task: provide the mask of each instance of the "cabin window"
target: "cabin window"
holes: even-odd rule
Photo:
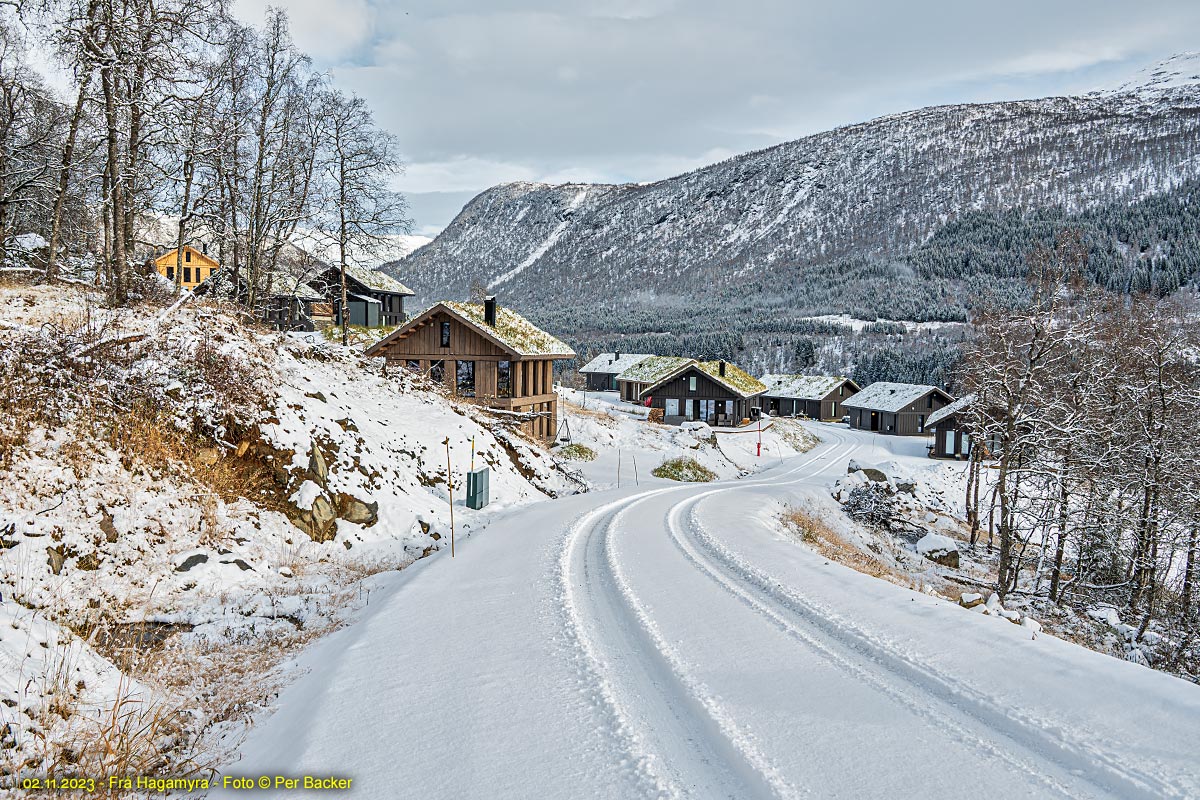
[[[922,434],[925,430],[926,415],[922,414],[918,416],[918,432]]]
[[[467,397],[475,397],[475,361],[468,361],[460,360],[456,362],[456,388],[458,396]]]
[[[448,320],[441,323],[441,347],[450,347],[451,343],[451,324]]]
[[[167,279],[173,281],[175,278],[175,267],[168,266],[166,271],[166,275]]]
[[[711,422],[716,412],[716,401],[712,400],[697,400],[699,411],[698,419],[705,422]]]
[[[665,417],[676,417],[680,415],[680,401],[676,398],[670,398],[665,400]]]
[[[934,409],[934,398],[932,393],[927,397],[926,404],[926,409]]]
[[[512,366],[511,361],[505,360],[497,362],[497,397],[509,398],[513,396],[512,375]]]
[[[431,362],[429,373],[430,380],[437,384],[444,384],[445,380],[445,362],[442,360],[436,360]]]
[[[694,393],[697,389],[697,379],[694,375],[688,378],[689,384],[689,391]]]
[[[411,359],[406,361],[406,369],[412,372],[420,372],[420,361]]]
[[[192,271],[190,267],[183,267],[183,283],[192,283],[192,277],[191,275]]]
[[[831,405],[831,416],[836,417],[838,416],[838,403],[834,400]]]
[[[190,251],[185,251],[184,256],[184,260],[186,263],[190,263],[192,259],[191,256],[192,255]]]

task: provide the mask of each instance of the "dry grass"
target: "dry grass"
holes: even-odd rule
[[[112,416],[105,420],[103,428],[105,440],[110,447],[122,453],[123,464],[128,470],[139,466],[158,474],[176,474],[185,479],[193,480],[210,493],[207,497],[207,519],[215,520],[215,497],[229,503],[244,497],[267,509],[281,510],[287,502],[269,467],[248,451],[241,457],[199,437],[181,432],[160,411],[142,404],[126,414]]]
[[[904,585],[912,585],[911,577],[876,557],[858,548],[841,536],[820,518],[803,509],[791,509],[784,514],[784,521],[805,543],[811,546],[824,557],[849,567],[861,573]]]

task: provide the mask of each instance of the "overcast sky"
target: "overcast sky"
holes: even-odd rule
[[[367,97],[381,124],[397,136],[408,168],[398,187],[411,197],[416,232],[435,233],[470,196],[496,183],[511,181],[650,181],[734,155],[840,125],[931,104],[1039,97],[1119,84],[1140,67],[1174,53],[1200,49],[1200,1],[1010,0],[1000,3],[876,0],[592,0],[586,3],[480,0],[397,3],[375,0],[235,0],[240,17],[259,22],[268,3],[288,9],[297,43],[344,88]]]

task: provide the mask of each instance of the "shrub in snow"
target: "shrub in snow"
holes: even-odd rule
[[[578,443],[572,443],[563,446],[555,451],[561,458],[578,461],[592,461],[596,459],[597,455],[595,451],[588,446]]]
[[[655,477],[684,482],[710,482],[717,479],[717,475],[706,467],[694,460],[686,457],[678,457],[665,461],[651,472]]]
[[[890,488],[885,484],[871,482],[856,486],[850,490],[844,505],[846,512],[858,522],[884,529],[889,529],[895,516],[895,502]]]

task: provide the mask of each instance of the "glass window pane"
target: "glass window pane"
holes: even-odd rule
[[[670,417],[679,416],[680,404],[679,400],[675,398],[670,398],[665,400],[665,415]]]
[[[497,362],[497,396],[507,398],[512,396],[512,388],[511,361],[504,360]]]
[[[429,373],[430,380],[438,384],[443,384],[445,381],[445,363],[442,359],[431,362]]]
[[[441,347],[449,347],[450,345],[451,326],[449,321],[441,322]]]
[[[456,383],[457,395],[465,397],[475,397],[475,361],[456,361]]]

